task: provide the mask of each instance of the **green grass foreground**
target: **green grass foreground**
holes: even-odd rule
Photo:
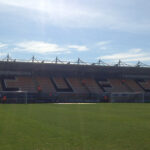
[[[150,104],[113,104],[80,104],[67,105],[51,104],[31,104],[27,105],[23,104],[12,105],[6,104],[0,105],[0,150],[150,150]]]

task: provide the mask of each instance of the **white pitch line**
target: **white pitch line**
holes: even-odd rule
[[[56,104],[97,104],[95,103],[53,103]]]

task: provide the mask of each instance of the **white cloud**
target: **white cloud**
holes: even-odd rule
[[[97,47],[98,45],[100,49],[103,50],[107,50],[109,46],[109,44],[112,42],[110,41],[101,41],[97,43]]]
[[[138,53],[142,51],[142,49],[138,48],[132,48],[134,49],[130,49],[130,54],[131,52],[134,53]]]
[[[42,41],[27,41],[25,42],[21,42],[14,45],[17,46],[13,49],[16,51],[23,51],[33,53],[37,53],[41,54],[48,53],[58,53],[56,54],[67,53],[67,54],[71,53],[71,50],[69,49],[73,49],[77,51],[87,51],[88,49],[86,46],[82,45],[64,45],[62,46],[57,44],[44,42]]]
[[[35,11],[29,15],[27,13],[28,17],[31,17],[38,22],[52,24],[63,27],[63,26],[68,27],[89,27],[106,28],[118,30],[133,31],[145,30],[149,30],[150,29],[149,10],[149,1],[145,0],[143,0],[147,2],[140,3],[140,1],[134,0],[128,0],[124,1],[116,0],[102,0],[96,1],[98,0],[92,1],[83,1],[83,2],[78,0],[74,1],[62,0],[32,0],[28,1],[24,0],[0,0],[0,3],[3,4],[11,6],[24,8],[26,8],[21,10],[24,11],[25,9],[29,9],[33,11]],[[23,14],[26,14],[27,10],[26,12]]]
[[[0,43],[0,48],[3,48],[7,46],[7,44]]]
[[[8,54],[3,52],[1,54],[0,52],[0,56],[6,56]]]
[[[22,10],[28,9],[33,11],[33,13],[27,17],[32,17],[32,19],[33,19],[41,23],[41,22],[44,23],[44,22],[52,24],[59,26],[76,27],[82,27],[89,26],[89,24],[93,24],[93,21],[99,16],[103,17],[103,14],[96,12],[93,10],[89,10],[89,8],[84,6],[79,3],[75,3],[63,0],[54,0],[56,1],[50,0],[32,0],[28,1],[22,0],[23,1],[17,0],[0,0],[0,3],[5,4],[9,6],[20,7],[25,8]]]
[[[37,53],[41,53],[39,54],[46,53],[62,53],[67,52],[68,54],[69,50],[68,49],[60,46],[56,44],[43,42],[41,41],[29,41],[25,42],[22,42],[15,45],[18,46],[14,49],[18,51],[23,51]]]
[[[97,43],[97,45],[102,46],[103,46],[107,45],[111,43],[110,41],[101,41]]]
[[[88,49],[86,46],[82,45],[68,45],[68,48],[72,49],[76,49],[78,51],[87,51]]]
[[[140,61],[149,61],[150,59],[149,54],[150,56],[150,53],[143,52],[143,50],[139,48],[136,49],[136,48],[132,49],[131,49],[126,52],[122,53],[117,53],[109,55],[105,55],[101,57],[98,57],[98,59],[108,60],[111,61],[115,61],[122,60],[127,62]]]

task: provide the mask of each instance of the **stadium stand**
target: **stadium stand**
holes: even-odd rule
[[[129,79],[122,81],[124,82],[124,86],[125,85],[129,88],[131,92],[143,92],[143,89],[139,86],[138,85],[134,80]]]
[[[68,81],[72,87],[75,93],[80,94],[86,93],[87,94],[88,93],[84,86],[82,84],[80,79],[76,78],[69,78],[71,77],[67,78]]]
[[[83,86],[87,88],[85,89],[87,89],[89,93],[98,94],[102,93],[103,91],[102,90],[98,85],[94,79],[90,78],[86,78],[81,81]]]
[[[51,81],[57,92],[73,92],[72,88],[71,87],[66,79],[62,77],[54,77],[50,79],[52,80]]]
[[[45,77],[35,77],[37,84],[37,86],[40,86],[42,91],[43,91],[47,93],[56,93],[56,91],[50,79],[51,78]]]
[[[124,86],[124,84],[120,81],[122,80],[116,79],[109,79],[109,81],[112,87],[112,91],[110,92],[130,92],[128,88]]]
[[[144,67],[113,66],[89,65],[82,64],[78,64],[48,63],[24,62],[0,61],[0,94],[7,97],[7,103],[30,103],[53,102],[150,102],[150,68]]]
[[[0,91],[3,91],[2,84],[0,84]],[[0,80],[0,83],[2,83],[2,80]]]
[[[111,92],[112,90],[112,86],[110,82],[106,79],[100,79],[98,80],[97,81],[97,82],[99,86],[103,91],[104,92]]]
[[[137,80],[136,81],[141,88],[145,91],[150,91],[150,81],[149,80],[139,79]]]
[[[25,91],[36,92],[36,87],[31,77],[18,77],[14,78],[4,79],[4,85],[7,92],[7,90],[9,91],[13,91],[17,90],[18,92],[18,90]]]

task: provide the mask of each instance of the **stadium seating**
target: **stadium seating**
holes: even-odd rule
[[[150,82],[148,79],[147,81],[139,80],[137,82],[131,79],[122,80],[120,79],[108,79],[98,80],[98,83],[97,80],[90,78],[84,78],[82,79],[70,77],[65,79],[66,78],[60,77],[52,77],[54,78],[46,77],[38,77],[40,76],[32,77],[27,77],[19,76],[21,77],[16,77],[13,79],[4,79],[4,84],[5,82],[6,89],[16,89],[24,91],[37,92],[37,87],[40,86],[43,92],[47,93],[52,92],[52,93],[61,92],[70,92],[84,94],[101,94],[104,92],[142,92],[145,90],[150,90]],[[0,85],[0,89],[3,90],[2,85]]]
[[[17,77],[13,80],[14,79],[5,79],[4,81],[6,88],[19,88],[19,90],[24,91],[36,92],[36,90],[37,92],[36,87],[31,77]]]
[[[41,87],[42,91],[48,93],[56,93],[56,91],[49,77],[36,77],[37,84]]]
[[[67,80],[73,89],[74,92],[77,93],[81,93],[79,94],[83,93],[81,94],[85,93],[83,94],[87,93],[88,93],[88,92],[84,86],[82,84],[80,79],[78,78],[73,78],[69,77],[68,79],[67,77]]]
[[[98,85],[94,79],[90,78],[86,78],[82,80],[82,85],[87,88],[90,93],[95,94],[99,94],[103,92],[102,90]]]
[[[103,91],[104,92],[111,92],[112,91],[112,87],[110,83],[107,79],[98,79],[97,82],[99,86]]]
[[[70,85],[66,79],[62,77],[54,77],[50,79],[52,80],[51,81],[57,92],[73,92],[73,91]]]
[[[57,87],[57,88],[62,89],[68,89],[69,88],[66,83],[64,79],[61,77],[54,77],[53,80],[55,83]]]
[[[51,102],[143,102],[146,98],[146,102],[150,101],[150,68],[146,67],[140,67],[120,66],[116,65],[112,66],[98,64],[76,63],[54,62],[48,63],[44,62],[30,62],[4,61],[0,61],[0,93],[2,96],[5,95],[11,100],[7,103],[17,102],[18,104],[18,99],[23,99],[20,102],[24,103],[26,98],[32,103]]]
[[[137,80],[137,83],[146,91],[150,91],[150,81],[148,80]]]
[[[143,92],[143,90],[134,80],[128,79],[126,80],[125,80],[124,84],[128,86],[129,88],[130,86],[131,92]]]
[[[109,79],[109,81],[112,87],[112,92],[130,92],[130,90],[126,87],[125,87],[121,81],[122,80],[116,79]]]
[[[3,90],[2,85],[3,84],[0,84],[0,91],[2,91]],[[1,80],[0,82],[1,83]]]

